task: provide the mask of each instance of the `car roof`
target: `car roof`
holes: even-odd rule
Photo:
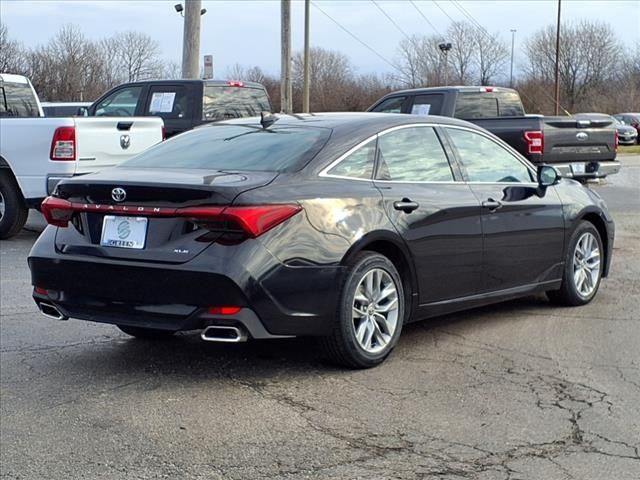
[[[224,80],[218,80],[210,79],[212,80],[192,79],[182,79],[168,80],[164,79],[162,80],[145,80],[133,82],[127,82],[121,85],[174,85],[197,84],[204,84],[208,86],[230,86],[265,89],[261,83],[246,81]]]
[[[330,128],[336,130],[344,128],[350,130],[357,126],[362,127],[371,127],[378,130],[406,124],[423,123],[432,123],[442,125],[455,125],[468,127],[476,129],[481,129],[475,125],[465,121],[449,117],[431,115],[423,116],[403,114],[368,112],[328,112],[324,113],[284,114],[275,114],[277,119],[274,125],[279,126],[306,126]],[[260,117],[247,117],[217,122],[217,124],[233,124],[260,125]]]
[[[10,83],[15,83],[28,84],[28,79],[24,76],[15,74],[1,73],[0,76],[0,81]]]
[[[618,116],[622,115],[625,115],[640,116],[640,113],[627,112],[625,113],[620,113],[614,114]]]
[[[41,102],[42,107],[55,107],[76,106],[89,106],[93,103],[89,102]]]
[[[455,90],[456,91],[465,93],[470,92],[486,92],[487,89],[490,91],[486,93],[503,92],[516,92],[516,90],[505,87],[483,86],[439,86],[435,87],[423,87],[393,91],[386,95],[385,97],[411,93],[411,94],[422,93],[429,93],[447,91]]]

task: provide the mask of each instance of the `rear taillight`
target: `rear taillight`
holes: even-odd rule
[[[72,203],[65,200],[53,197],[47,197],[41,204],[40,209],[48,224],[60,227],[67,227],[69,221],[72,217],[75,210]]]
[[[235,315],[241,311],[241,307],[237,306],[212,306],[207,309],[208,313],[212,315]]]
[[[76,161],[76,142],[75,127],[60,127],[55,130],[52,140],[50,154],[50,159],[56,161]]]
[[[615,133],[615,141],[614,139],[615,150],[613,150],[617,152],[619,145],[619,138],[617,130]]]
[[[524,138],[527,144],[527,150],[528,154],[542,154],[544,149],[544,137],[542,131],[524,131]]]
[[[162,141],[166,140],[166,131],[164,126],[163,125],[161,129]]]
[[[103,205],[79,203],[73,203],[66,200],[54,197],[47,197],[42,203],[40,208],[48,224],[66,228],[74,213],[80,212],[104,213],[148,217],[178,217],[187,218],[202,228],[218,231],[224,231],[228,230],[242,232],[252,238],[259,236],[290,218],[301,210],[301,206],[288,204],[249,206],[209,206],[178,208],[126,205]]]

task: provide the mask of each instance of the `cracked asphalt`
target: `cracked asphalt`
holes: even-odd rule
[[[234,345],[205,344],[194,334],[156,343],[129,339],[113,327],[78,321],[58,322],[42,317],[31,300],[26,256],[43,222],[33,215],[27,229],[14,240],[0,242],[1,293],[0,318],[0,479],[471,479],[634,479],[640,479],[640,174],[640,157],[622,157],[623,172],[594,187],[608,202],[618,225],[612,272],[591,305],[577,308],[554,308],[541,295],[407,326],[394,353],[383,366],[367,371],[344,371],[319,361],[312,341],[303,339]]]

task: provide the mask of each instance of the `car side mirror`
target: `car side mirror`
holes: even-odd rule
[[[88,115],[88,111],[87,107],[79,107],[77,112],[77,116],[87,117]]]
[[[560,174],[556,168],[550,165],[540,165],[537,170],[537,175],[538,185],[541,187],[548,187],[557,184],[560,178]]]

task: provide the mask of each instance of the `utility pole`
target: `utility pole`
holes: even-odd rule
[[[183,47],[182,60],[182,79],[199,79],[199,74],[200,40],[201,18],[203,11],[201,8],[202,4],[202,0],[185,0],[184,15]]]
[[[291,61],[291,25],[290,21],[291,5],[291,0],[281,0],[281,111],[285,113],[292,113],[292,96]]]
[[[560,95],[559,72],[559,61],[560,39],[561,15],[561,0],[558,0],[557,19],[556,41],[555,64],[555,104],[554,109],[556,117],[559,114],[559,99]]]
[[[513,85],[513,75],[514,55],[514,51],[515,35],[516,29],[511,29],[512,37],[511,53],[510,76],[510,86],[512,89]]]
[[[305,0],[305,21],[304,44],[304,63],[303,70],[304,68],[303,91],[303,105],[302,109],[303,113],[308,113],[310,110],[310,64],[309,66],[310,55],[309,34],[310,36],[309,28],[310,0]]]

